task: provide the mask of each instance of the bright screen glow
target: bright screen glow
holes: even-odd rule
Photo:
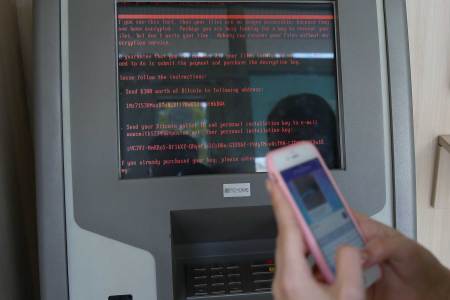
[[[210,174],[266,172],[265,155],[270,150],[302,140],[308,140],[316,144],[330,168],[342,168],[341,160],[337,59],[335,40],[335,12],[333,3],[236,3],[198,3],[118,2],[117,6],[118,96],[121,178],[132,178]]]

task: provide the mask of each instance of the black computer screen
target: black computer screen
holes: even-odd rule
[[[266,172],[265,155],[270,150],[302,140],[309,140],[316,144],[330,168],[342,168],[341,126],[335,10],[333,2],[307,3],[227,2],[223,3],[187,2],[172,3],[154,2],[117,2],[117,71],[121,178],[128,178]]]

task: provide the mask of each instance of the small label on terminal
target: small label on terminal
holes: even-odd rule
[[[223,187],[223,195],[225,198],[242,197],[250,197],[251,195],[251,190],[250,183],[237,183],[233,184],[224,184]]]

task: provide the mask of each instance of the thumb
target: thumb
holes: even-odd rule
[[[337,271],[336,280],[334,285],[337,295],[337,299],[354,300],[360,300],[365,299],[365,292],[363,276],[362,261],[360,250],[352,247],[345,246],[338,249],[336,261]]]
[[[400,236],[390,236],[386,238],[377,238],[369,241],[366,245],[365,251],[368,255],[368,258],[365,265],[371,265],[381,263],[387,260],[400,260],[408,257],[408,252],[409,248],[408,241]]]
[[[277,254],[283,253],[282,258],[287,260],[287,265],[291,266],[294,265],[300,265],[305,268],[305,271],[310,269],[304,256],[306,251],[306,248],[303,242],[302,233],[292,209],[289,203],[285,198],[277,185],[268,180],[266,183],[267,188],[271,196],[274,213],[278,228],[277,247]]]

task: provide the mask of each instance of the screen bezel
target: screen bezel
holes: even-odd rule
[[[298,0],[288,1],[290,0],[277,1],[269,0],[258,1],[254,0],[246,1],[220,1],[227,4],[254,3],[281,4],[331,4],[333,9],[334,41],[335,65],[336,101],[336,127],[337,155],[338,167],[332,170],[346,171],[345,139],[344,120],[341,69],[341,59],[339,27],[338,8],[336,0],[317,0],[319,1],[310,0],[304,1]],[[119,57],[118,16],[118,5],[122,3],[148,3],[148,5],[162,3],[172,4],[179,3],[201,3],[206,5],[216,3],[213,1],[188,1],[181,1],[163,0],[153,1],[139,0],[135,1],[129,0],[115,0],[114,4],[114,8],[115,60],[116,99],[117,135],[117,147],[118,151],[117,164],[119,166],[117,175],[119,180],[149,180],[162,177],[152,176],[133,178],[124,178],[121,171],[122,159],[121,124],[119,82],[119,68],[118,61]],[[195,176],[241,175],[267,174],[267,167],[265,172],[249,172],[223,173],[216,173],[205,175],[166,176],[163,177],[174,178],[179,178]]]

